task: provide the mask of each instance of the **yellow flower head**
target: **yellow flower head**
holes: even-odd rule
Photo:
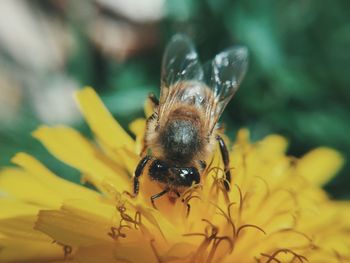
[[[248,130],[240,130],[230,149],[231,169],[233,181],[229,193],[223,187],[223,166],[216,152],[201,185],[195,185],[186,191],[173,203],[166,198],[157,199],[157,209],[152,208],[150,196],[160,191],[157,185],[150,181],[146,174],[141,177],[140,193],[136,199],[128,194],[132,187],[132,175],[139,159],[138,154],[141,148],[145,124],[145,119],[138,119],[129,126],[137,140],[132,139],[112,117],[91,88],[84,88],[76,97],[81,110],[95,137],[93,142],[85,138],[78,132],[70,128],[61,126],[52,127],[42,126],[32,134],[59,160],[81,171],[83,180],[95,186],[97,191],[66,181],[55,175],[36,159],[25,153],[19,153],[12,160],[18,168],[4,168],[0,173],[0,262],[83,262],[93,263],[109,262],[233,262],[350,262],[350,203],[332,201],[322,189],[322,185],[331,179],[342,165],[343,159],[336,151],[326,148],[317,148],[299,159],[284,155],[288,143],[282,136],[271,135],[255,143],[250,143]]]

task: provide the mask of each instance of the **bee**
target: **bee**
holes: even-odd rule
[[[163,190],[151,196],[151,202],[155,208],[154,200],[168,193],[169,199],[179,197],[183,192],[194,184],[200,184],[202,174],[206,168],[206,162],[213,154],[215,147],[219,146],[225,170],[224,187],[229,192],[231,178],[228,149],[219,133],[218,121],[224,109],[237,90],[246,72],[248,63],[248,53],[247,48],[240,46],[234,46],[216,55],[213,60],[202,67],[193,44],[189,38],[183,35],[175,35],[166,47],[162,62],[160,96],[159,100],[152,93],[149,98],[154,103],[154,113],[147,119],[144,140],[144,147],[141,153],[141,159],[135,170],[133,185],[134,197],[139,193],[139,178],[147,166],[148,174],[152,180],[159,184]]]

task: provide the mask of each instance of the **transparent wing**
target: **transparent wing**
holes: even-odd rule
[[[248,51],[246,47],[239,46],[235,46],[224,51],[215,56],[213,60],[205,65],[205,74],[206,78],[205,81],[207,85],[213,92],[215,105],[209,108],[208,117],[212,119],[211,127],[217,122],[224,109],[237,90],[247,70],[248,64]]]
[[[197,53],[191,40],[187,37],[185,35],[177,34],[171,40],[167,46],[164,54],[162,63],[161,80],[161,91],[160,102],[161,104],[165,102],[166,98],[170,92],[170,89],[177,87],[177,83],[185,81],[203,81],[203,69],[199,61]]]
[[[226,50],[216,55],[214,59],[207,64],[204,71],[198,57],[197,53],[191,40],[187,37],[183,35],[175,35],[166,48],[162,63],[161,84],[160,106],[158,110],[159,118],[167,118],[167,113],[169,113],[174,105],[185,104],[196,106],[205,113],[206,119],[205,125],[211,132],[214,128],[225,107],[237,90],[246,72],[248,63],[248,52],[245,47],[237,46]]]

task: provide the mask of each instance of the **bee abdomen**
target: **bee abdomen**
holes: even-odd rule
[[[200,136],[199,131],[197,127],[192,120],[186,119],[175,119],[168,122],[164,129],[161,138],[162,143],[166,157],[167,158],[175,161],[179,161],[183,162],[187,160],[188,162],[196,153],[200,147]]]

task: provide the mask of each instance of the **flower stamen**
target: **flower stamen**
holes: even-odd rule
[[[141,213],[138,211],[135,212],[134,220],[130,215],[126,214],[126,208],[124,204],[117,206],[118,213],[119,211],[121,218],[121,224],[122,222],[122,221],[126,221],[126,222],[134,224],[134,228],[137,229],[138,229],[138,227],[141,223]]]
[[[213,182],[210,192],[213,193],[215,187],[215,195],[217,196],[220,191],[224,196],[226,203],[228,203],[230,202],[228,192],[225,187],[225,183],[231,187],[230,184],[231,184],[230,181],[227,180],[225,176],[225,171],[224,169],[220,167],[214,166],[209,169],[207,173],[207,177],[211,172],[214,172],[213,176],[212,174]],[[221,176],[219,176],[219,172],[221,172]]]
[[[235,204],[235,202],[231,202],[227,207],[228,212],[227,214],[216,204],[212,202],[209,203],[211,204],[218,209],[220,213],[217,213],[225,218],[232,228],[232,237],[234,240],[236,233],[236,227],[234,221],[231,216],[230,208]]]
[[[237,229],[236,236],[237,237],[238,237],[240,232],[244,229],[247,228],[253,228],[257,229],[263,233],[265,236],[266,234],[266,232],[260,227],[256,225],[252,224],[245,224],[241,226]]]
[[[236,184],[234,186],[236,187],[239,193],[239,207],[238,220],[240,221],[242,215],[243,207],[244,200],[242,192],[240,187]]]
[[[262,256],[267,257],[268,257],[268,260],[264,263],[269,263],[273,261],[277,261],[275,262],[280,263],[282,262],[276,258],[278,255],[278,254],[282,253],[282,252],[286,254],[289,253],[293,255],[294,255],[294,259],[292,260],[293,262],[295,258],[299,260],[302,263],[304,262],[304,260],[308,262],[307,258],[301,255],[300,255],[289,249],[280,249],[276,251],[271,255],[269,255],[265,253],[261,253]]]
[[[62,247],[64,254],[64,259],[66,259],[70,256],[68,255],[71,255],[73,251],[73,248],[70,246],[62,243],[55,240],[53,240],[52,243],[54,243],[60,246],[62,246]]]
[[[266,193],[264,198],[261,199],[261,201],[263,201],[267,199],[270,195],[271,191],[269,185],[265,179],[260,176],[255,176],[255,178],[260,180],[262,182],[266,189]]]
[[[158,263],[162,263],[161,257],[160,256],[156,248],[154,242],[155,244],[155,240],[153,239],[150,240],[150,245],[154,254],[157,259],[157,261]]]
[[[142,222],[141,221],[141,213],[138,211],[135,212],[134,220],[130,215],[129,216],[126,212],[126,208],[124,204],[119,204],[116,208],[119,213],[121,218],[119,223],[119,227],[113,227],[113,225],[110,229],[110,232],[108,232],[108,235],[114,239],[118,239],[120,237],[125,238],[126,234],[121,232],[124,228],[128,228],[131,229],[131,226],[127,224],[123,224],[124,222],[133,224],[134,225],[134,229],[138,229]]]
[[[108,234],[111,238],[115,240],[119,238],[119,237],[126,238],[126,234],[121,232],[123,228],[130,228],[130,226],[126,225],[121,225],[117,228],[118,227],[112,227],[110,228],[110,232],[108,232]]]

